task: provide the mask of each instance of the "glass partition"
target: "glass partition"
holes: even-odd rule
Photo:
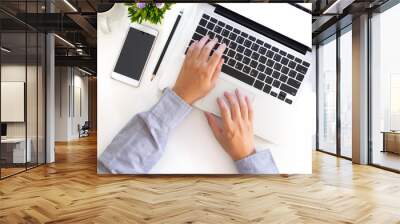
[[[320,44],[318,50],[318,113],[318,150],[336,154],[336,84],[336,37],[334,36],[324,43]]]
[[[400,19],[400,3],[381,13],[374,15],[371,19],[371,32],[372,36],[371,51],[371,63],[372,67],[370,85],[371,89],[370,98],[371,109],[370,114],[370,119],[371,123],[370,128],[371,145],[370,158],[372,164],[395,170],[400,171],[400,66],[398,54],[400,51],[400,34],[396,28]]]
[[[342,32],[340,39],[340,145],[340,155],[349,158],[353,157],[352,156],[352,38],[351,25]]]
[[[27,57],[26,46],[26,32],[4,33],[1,33],[1,62],[1,104],[0,108],[1,112],[2,136],[0,148],[1,152],[1,176],[4,177],[26,170],[26,162],[30,157],[30,151],[26,150],[27,144],[26,137],[27,131],[25,98],[26,100],[26,79],[27,71],[26,61]]]
[[[1,138],[0,151],[0,178],[4,178],[36,166],[45,163],[45,69],[45,61],[46,57],[45,46],[46,42],[45,35],[36,29],[13,17],[13,13],[6,13],[2,11],[0,14],[0,44],[1,48],[0,67],[1,94],[0,103]],[[44,1],[0,1],[0,7],[11,8],[16,10],[14,13],[22,13],[26,12],[33,13],[43,12]]]

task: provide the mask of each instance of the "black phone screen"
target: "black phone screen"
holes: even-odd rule
[[[155,36],[131,27],[129,30],[114,70],[115,72],[128,77],[139,81],[144,68],[155,38]]]

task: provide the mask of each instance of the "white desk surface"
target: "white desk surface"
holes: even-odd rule
[[[159,30],[159,35],[141,83],[138,89],[112,79],[110,75],[119,54],[118,50],[122,44],[123,36],[129,25],[126,6],[122,4],[117,4],[107,12],[98,14],[98,30],[97,34],[98,48],[97,72],[98,90],[98,157],[123,126],[137,113],[148,109],[157,102],[161,94],[157,86],[157,78],[152,82],[150,81],[153,70],[179,11],[183,8],[192,7],[192,4],[175,4],[172,9],[165,14],[163,25],[152,26]],[[222,174],[237,173],[232,161],[216,141],[201,111],[194,109],[184,122],[171,133],[165,153],[159,162],[152,168],[151,173],[179,174],[183,173],[200,174]],[[298,114],[299,123],[293,125],[293,129],[288,131],[288,144],[279,146],[269,144],[265,141],[256,137],[257,148],[270,148],[281,173],[311,173],[312,147],[312,134],[314,129],[315,95],[311,82],[311,78],[308,83],[304,83],[304,88],[308,89],[308,100],[304,104],[304,111]],[[275,7],[274,14],[265,15],[267,20],[271,22],[271,27],[281,27],[278,31],[284,33],[293,29],[296,24],[291,25],[284,21],[291,20],[285,12],[289,5],[285,4],[269,4],[269,7]],[[101,27],[101,20],[107,20],[110,30],[109,32]],[[292,10],[289,15],[295,17],[304,15],[299,9],[299,15],[294,15]],[[310,21],[310,36],[311,34],[311,19]],[[269,3],[256,3],[260,5]],[[296,18],[291,21],[296,22]]]

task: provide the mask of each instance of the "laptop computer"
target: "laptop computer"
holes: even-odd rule
[[[262,15],[247,17],[236,3],[228,4],[204,4],[197,5],[190,14],[182,30],[174,41],[173,53],[169,54],[163,73],[160,82],[159,87],[173,86],[188,47],[194,41],[200,39],[207,34],[212,38],[217,38],[219,43],[225,43],[227,47],[223,55],[225,60],[221,74],[214,89],[205,97],[193,105],[199,109],[219,115],[219,111],[216,98],[223,95],[223,91],[231,91],[238,89],[250,98],[253,103],[254,113],[254,134],[273,143],[280,144],[286,142],[290,133],[293,117],[300,102],[297,100],[302,93],[302,83],[309,77],[312,55],[310,47],[303,44],[264,25]],[[250,3],[251,7],[258,7],[262,5],[255,3]]]

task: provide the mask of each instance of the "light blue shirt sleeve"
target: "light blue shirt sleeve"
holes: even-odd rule
[[[184,101],[171,90],[167,88],[157,104],[148,111],[140,113],[133,117],[127,124],[114,138],[101,155],[98,162],[98,174],[110,173],[119,174],[143,174],[148,172],[159,160],[163,154],[167,141],[169,133],[178,125],[183,121],[193,108]],[[240,173],[276,173],[278,172],[272,156],[268,150],[254,154],[241,160],[235,162],[237,168]]]

